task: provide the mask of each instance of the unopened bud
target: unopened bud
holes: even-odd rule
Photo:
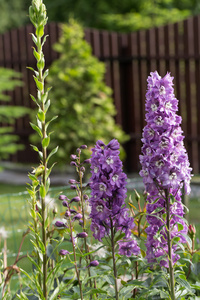
[[[80,220],[82,218],[82,214],[79,213],[77,214],[73,217],[73,221],[78,220]]]
[[[69,251],[63,249],[62,248],[59,252],[60,255],[65,256],[69,254]]]
[[[88,234],[85,232],[80,232],[82,233],[78,233],[77,236],[79,238],[84,238],[88,237]]]
[[[87,149],[87,145],[83,145],[79,147],[82,149]]]
[[[88,267],[95,267],[99,265],[99,262],[96,260],[92,261],[91,261]]]
[[[70,202],[70,203],[75,202],[80,202],[81,198],[80,200],[80,197],[76,196],[77,197],[72,198]]]

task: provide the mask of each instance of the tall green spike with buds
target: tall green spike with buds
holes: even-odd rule
[[[49,227],[49,219],[45,199],[49,189],[50,184],[50,180],[49,176],[52,169],[53,165],[48,169],[48,162],[50,158],[57,151],[57,147],[48,154],[47,151],[50,140],[50,134],[47,129],[51,121],[47,122],[46,119],[47,112],[50,105],[50,99],[48,99],[49,89],[45,89],[45,79],[48,74],[48,70],[44,70],[45,66],[45,61],[43,51],[43,46],[46,40],[47,36],[44,36],[44,29],[47,22],[46,8],[42,1],[43,0],[33,0],[29,10],[30,19],[35,28],[35,34],[32,33],[32,39],[35,45],[33,48],[33,53],[37,63],[37,70],[30,68],[34,73],[34,78],[37,88],[37,98],[31,95],[32,100],[35,102],[38,108],[36,117],[37,121],[37,124],[30,123],[32,127],[39,135],[41,142],[41,147],[40,151],[35,145],[33,148],[39,154],[40,164],[34,171],[29,177],[31,179],[32,183],[28,189],[31,199],[31,214],[33,221],[30,227],[33,233],[34,239],[33,243],[37,257],[35,258],[38,270],[39,270],[37,279],[39,284],[37,287],[38,293],[41,299],[48,299],[49,289],[48,278],[49,278],[48,274],[50,271],[48,268],[49,262],[49,258],[47,254],[50,242],[48,229]],[[39,205],[41,208],[38,210],[35,208]]]

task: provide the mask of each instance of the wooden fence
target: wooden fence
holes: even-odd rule
[[[164,76],[168,70],[174,78],[175,90],[176,96],[179,100],[180,113],[183,119],[182,126],[185,136],[185,144],[189,154],[190,161],[195,173],[200,173],[200,16],[195,16],[184,21],[157,28],[125,34],[89,29],[85,29],[85,38],[92,47],[94,55],[106,64],[106,70],[105,81],[113,90],[113,95],[117,113],[116,120],[131,137],[130,141],[125,145],[127,153],[127,170],[132,172],[140,169],[138,157],[140,153],[142,130],[145,124],[145,104],[146,80],[151,71],[157,70],[161,76]],[[16,89],[12,96],[14,105],[24,105],[29,107],[33,105],[29,98],[30,93],[35,94],[35,86],[32,77],[31,71],[27,70],[25,66],[34,66],[35,62],[32,53],[32,44],[31,37],[29,33],[33,31],[33,27],[30,25],[17,30],[13,30],[0,36],[0,65],[13,68],[23,73],[24,87]],[[16,133],[20,135],[23,142],[26,146],[26,151],[19,152],[15,158],[19,161],[30,161],[30,157],[34,155],[31,151],[29,145],[28,137],[30,133],[30,129],[28,118],[24,118],[16,121]],[[46,31],[49,36],[44,50],[47,66],[59,56],[52,49],[52,45],[58,40],[60,33],[59,24],[51,23],[47,26]]]

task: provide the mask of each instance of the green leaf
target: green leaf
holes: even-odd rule
[[[47,256],[51,259],[55,261],[56,261],[55,252],[54,254],[55,251],[52,245],[53,244],[48,244],[47,247]]]
[[[177,279],[176,277],[176,282],[181,286],[185,288],[192,293],[192,290],[190,285],[189,282],[183,279],[178,277]]]
[[[33,76],[37,87],[39,90],[40,91],[42,92],[43,90],[43,83],[36,78],[38,77]]]
[[[41,57],[40,58],[40,54],[36,51],[34,47],[33,48],[33,53],[37,61],[39,61]]]
[[[38,126],[37,126],[34,124],[30,122],[31,127],[38,133],[41,138],[43,137],[42,133]]]
[[[51,157],[57,152],[59,147],[57,145],[57,147],[53,149],[50,153],[47,158],[47,163]]]
[[[45,26],[41,25],[37,27],[36,31],[36,35],[40,38],[44,35],[44,27]]]
[[[184,229],[184,226],[180,223],[176,224],[178,225],[178,231],[180,231]]]
[[[50,140],[50,137],[49,136],[45,138],[42,140],[42,146],[43,148],[47,148],[49,144]]]
[[[41,198],[43,198],[44,199],[46,195],[46,191],[44,186],[43,183],[42,183],[40,187],[40,194]]]
[[[32,33],[31,32],[33,42],[37,45],[37,37]]]
[[[39,109],[37,114],[39,121],[44,122],[45,120],[45,113],[40,109]]]

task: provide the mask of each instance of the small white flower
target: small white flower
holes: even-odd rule
[[[156,104],[151,104],[151,109],[153,112],[158,110],[156,109],[158,108]]]
[[[165,95],[166,93],[165,87],[163,86],[162,85],[159,89],[159,94],[161,95]]]
[[[110,157],[109,156],[106,160],[106,163],[109,165],[114,163],[113,159]]]
[[[155,120],[156,125],[161,126],[163,125],[164,121],[162,117],[160,116],[158,116]]]
[[[8,232],[6,231],[4,226],[2,227],[0,227],[0,237],[4,239],[6,239],[8,236]]]
[[[167,103],[165,105],[166,109],[171,109],[172,107],[172,106],[171,102],[167,101],[169,102],[165,102]]]

